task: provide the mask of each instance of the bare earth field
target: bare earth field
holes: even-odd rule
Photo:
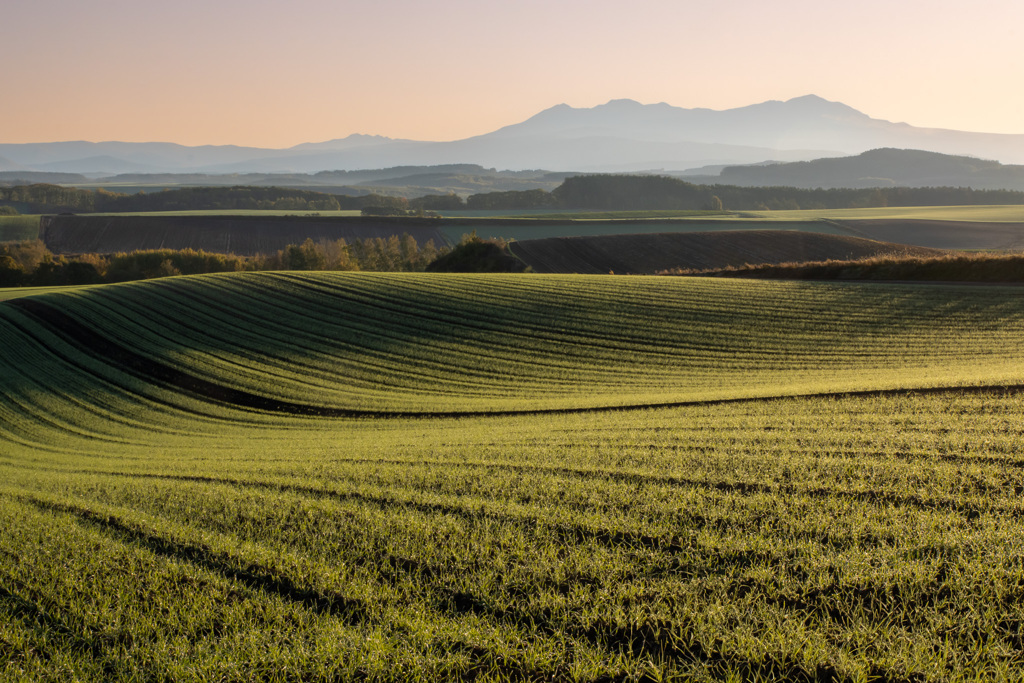
[[[582,237],[561,237],[510,243],[512,252],[536,271],[542,273],[650,273],[677,268],[688,269],[723,268],[751,263],[775,263],[863,258],[889,254],[926,256],[940,253],[934,250],[846,236],[775,230],[741,231],[726,232],[668,233]]]
[[[301,243],[309,237],[315,241],[344,239],[349,242],[359,239],[396,236],[409,232],[421,245],[432,239],[438,245],[446,243],[446,238],[433,226],[422,222],[381,219],[363,219],[287,216],[110,216],[63,215],[43,217],[39,236],[51,251],[57,254],[108,253],[155,249],[191,249],[248,256],[263,253],[273,253],[291,244]]]
[[[867,238],[940,249],[1024,250],[1024,224],[1003,222],[976,222],[941,220],[870,219],[866,220],[842,220],[840,224]]]

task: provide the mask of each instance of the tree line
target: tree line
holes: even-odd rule
[[[0,244],[0,287],[100,284],[178,275],[248,271],[293,270],[309,271],[352,270],[385,272],[422,271],[431,263],[451,251],[447,246],[437,247],[431,239],[422,245],[407,233],[399,237],[358,239],[350,244],[343,239],[317,242],[307,238],[302,244],[291,244],[276,253],[249,257],[192,250],[149,250],[110,254],[85,254],[71,257],[52,254],[40,240]]]
[[[89,190],[46,184],[36,184],[23,186],[0,187],[0,208],[10,212],[20,206],[22,213],[58,213],[62,212],[103,213],[205,210],[278,210],[307,212],[349,210],[359,210],[369,207],[394,207],[403,210],[438,204],[434,199],[426,198],[421,202],[404,198],[372,194],[357,196],[336,195],[294,188],[241,186],[229,187],[194,187],[130,194],[113,192],[103,189]]]
[[[628,175],[593,175],[568,178],[551,193],[559,208],[579,208],[606,210],[648,210],[661,209],[694,210],[721,208],[729,210],[780,210],[886,207],[934,205],[1024,204],[1024,192],[1005,190],[976,190],[971,188],[943,187],[921,188],[899,187],[860,189],[804,189],[789,187],[747,187],[723,185],[697,185],[673,177]]]
[[[1008,190],[979,190],[967,187],[896,187],[857,189],[805,189],[790,187],[754,187],[723,185],[698,185],[670,176],[599,174],[569,177],[551,192],[541,189],[479,193],[464,199],[456,194],[431,194],[412,199],[375,194],[356,196],[334,195],[308,190],[274,187],[192,187],[149,193],[127,194],[43,184],[0,188],[0,207],[17,207],[28,213],[91,212],[137,212],[191,210],[284,210],[305,212],[359,210],[365,215],[430,215],[442,211],[473,210],[578,209],[609,211],[638,210],[770,210],[825,209],[941,205],[1024,204],[1024,192]]]

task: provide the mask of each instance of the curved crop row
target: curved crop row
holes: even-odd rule
[[[177,278],[31,296],[0,305],[0,680],[158,680],[581,681],[940,681],[1021,679],[1024,666],[1024,457],[1024,392],[1020,391],[1024,308],[1017,289],[731,282],[664,278],[444,276],[284,273]]]
[[[644,411],[460,419],[287,422],[272,430],[225,422],[216,434],[162,434],[163,444],[113,444],[58,453],[16,448],[13,457],[0,456],[0,649],[0,675],[42,681],[64,670],[83,680],[224,678],[265,679],[285,670],[302,680],[761,680],[829,680],[938,681],[1020,677],[1024,627],[1022,551],[1024,468],[1017,445],[1024,434],[1020,393],[947,394],[765,401]]]
[[[731,282],[650,278],[512,277],[334,274],[234,274],[140,282],[0,303],[0,326],[7,391],[16,393],[37,382],[51,382],[68,394],[126,392],[178,406],[223,393],[215,403],[267,410],[271,402],[309,406],[309,412],[454,413],[583,408],[849,391],[1019,382],[1024,306],[1016,292],[998,289]],[[215,389],[190,391],[173,374]],[[23,346],[32,345],[36,358],[25,357]]]

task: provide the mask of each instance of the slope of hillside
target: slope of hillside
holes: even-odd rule
[[[156,680],[579,681],[959,681],[1021,678],[1023,471],[1019,445],[1024,435],[1024,301],[1013,288],[730,282],[698,278],[277,273],[184,277],[83,289],[37,290],[0,306],[0,680]]]
[[[41,414],[76,415],[87,422],[96,416],[73,405],[102,396],[108,420],[141,419],[140,402],[165,421],[164,408],[204,415],[235,415],[237,410],[304,415],[438,414],[581,408],[787,394],[1019,380],[1024,303],[1013,291],[908,289],[660,278],[288,273],[166,278],[0,302],[4,402],[26,412],[9,426]],[[41,395],[52,407],[35,405]]]
[[[917,255],[922,256],[938,252],[924,248],[847,236],[783,230],[738,230],[734,231],[616,235],[536,239],[510,243],[510,250],[537,273],[624,273],[649,274],[672,269],[709,269],[757,263],[774,263],[862,258],[886,254]]]
[[[864,188],[897,186],[902,187],[969,187],[977,189],[999,189],[1024,190],[1024,166],[1003,164],[974,157],[948,155],[918,150],[884,148],[871,150],[854,156],[785,163],[725,167],[717,177],[701,177],[700,182],[718,182],[728,185],[755,186],[782,186],[806,188]]]

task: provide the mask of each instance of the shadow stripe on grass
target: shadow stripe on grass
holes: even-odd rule
[[[645,623],[636,627],[624,627],[612,621],[564,627],[551,621],[548,615],[497,608],[481,597],[462,591],[442,591],[440,604],[434,606],[450,614],[472,614],[510,624],[533,623],[542,633],[553,635],[562,633],[612,651],[627,652],[638,657],[655,655],[688,662],[703,662],[714,670],[725,671],[733,669],[764,677],[812,683],[823,680],[838,681],[835,670],[826,665],[810,672],[799,663],[790,661],[754,661],[730,656],[718,650],[710,650],[698,642],[684,638],[674,622]],[[276,594],[319,612],[342,617],[347,623],[354,624],[366,619],[363,602],[300,588],[287,579],[272,575],[267,568],[249,564],[242,568],[231,566],[230,559],[201,546],[180,543],[149,533],[111,515],[100,513],[73,505],[40,500],[28,497],[26,501],[45,511],[70,514],[113,535],[138,544],[159,555],[186,561],[238,581],[251,589]],[[485,647],[471,653],[474,660],[467,674],[475,678],[475,668],[486,662],[490,653]],[[505,671],[524,672],[519,666],[507,667],[499,665]],[[104,650],[102,644],[95,644],[98,654]],[[893,680],[883,676],[874,680]]]
[[[369,611],[364,601],[326,592],[304,588],[262,566],[241,561],[237,567],[228,556],[201,546],[177,542],[158,536],[109,514],[103,514],[79,506],[46,501],[26,496],[18,498],[44,511],[69,514],[122,540],[137,544],[158,555],[184,561],[234,580],[257,592],[271,593],[300,604],[318,613],[328,614],[354,626],[370,621]],[[474,680],[481,672],[497,670],[525,680],[540,680],[551,673],[505,660],[504,656],[486,647],[457,638],[444,638],[445,642],[454,650],[464,650],[469,656],[469,665],[457,680]],[[15,612],[22,616],[39,619],[44,625],[73,640],[74,646],[87,650],[98,658],[106,651],[106,643],[85,640],[66,627],[63,623],[52,619],[34,603],[7,592],[0,585],[0,603],[11,603]],[[453,604],[464,608],[448,610],[449,616],[477,612],[465,607],[469,598],[464,594],[436,587],[444,605]],[[405,558],[390,556],[385,560],[394,571],[408,573],[432,570],[423,563]]]
[[[277,595],[314,611],[340,618],[348,624],[356,624],[367,619],[369,611],[364,601],[336,593],[318,591],[303,587],[261,565],[236,559],[203,546],[179,542],[162,537],[111,515],[101,513],[74,505],[45,501],[26,496],[23,500],[45,511],[68,514],[124,540],[144,547],[157,555],[187,562],[239,582],[252,590]]]

